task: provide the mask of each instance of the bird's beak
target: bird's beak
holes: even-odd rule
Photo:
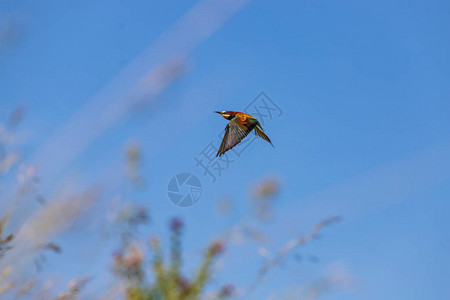
[[[221,112],[219,111],[213,111],[216,113],[221,114]]]

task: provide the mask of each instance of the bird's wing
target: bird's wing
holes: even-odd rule
[[[242,141],[242,139],[246,137],[250,132],[253,128],[247,124],[246,120],[238,117],[235,117],[228,123],[225,129],[225,134],[217,154],[219,157]]]
[[[255,134],[260,137],[267,141],[268,142],[274,147],[269,137],[266,135],[258,121],[255,127]]]

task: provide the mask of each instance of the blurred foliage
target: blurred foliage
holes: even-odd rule
[[[7,251],[12,249],[11,243],[15,235],[11,234],[10,234],[5,237],[4,238],[4,233],[9,217],[9,213],[5,214],[0,220],[0,259],[3,257],[6,252]]]
[[[164,258],[162,246],[160,240],[154,236],[150,241],[151,265],[150,272],[146,266],[144,248],[140,243],[126,241],[122,248],[123,250],[114,254],[114,272],[118,275],[120,279],[125,281],[127,299],[134,300],[157,299],[175,300],[182,299],[200,299],[201,295],[212,275],[212,265],[215,260],[224,250],[224,242],[220,240],[213,242],[206,250],[196,273],[190,280],[181,273],[182,263],[182,256],[181,241],[182,231],[184,226],[181,220],[177,218],[173,218],[170,223],[170,255],[167,263]],[[225,286],[216,293],[217,295],[216,299],[228,299],[232,294],[232,290],[229,286]],[[147,283],[146,278],[150,276],[146,273],[152,273],[153,277],[153,282]]]
[[[19,41],[19,37],[23,34],[24,28],[23,24],[16,16],[12,15],[7,15],[1,14],[0,17],[0,56],[5,49],[14,47],[17,43]]]
[[[89,278],[85,277],[86,278],[78,279],[74,279],[70,281],[67,285],[67,287],[68,291],[63,293],[55,298],[53,299],[56,300],[73,300],[79,298],[77,297],[81,290],[89,280]]]
[[[279,179],[272,177],[265,179],[253,186],[252,190],[251,195],[252,202],[255,215],[262,221],[268,221],[272,219],[274,211],[273,206],[276,199],[279,193],[280,188],[280,184]]]
[[[125,174],[130,180],[131,184],[133,188],[141,189],[145,188],[147,184],[146,179],[140,170],[142,165],[143,158],[141,149],[138,143],[133,142],[127,145],[125,151],[126,157]]]

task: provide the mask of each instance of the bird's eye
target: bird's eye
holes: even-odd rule
[[[226,112],[227,111],[222,111],[222,114],[225,114]]]

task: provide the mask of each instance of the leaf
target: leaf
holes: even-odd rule
[[[6,227],[9,220],[9,216],[10,214],[11,213],[7,212],[4,217],[0,220],[0,238],[3,232]]]
[[[11,234],[5,238],[2,242],[2,243],[6,243],[5,244],[10,242],[14,237],[14,236],[15,235]]]

